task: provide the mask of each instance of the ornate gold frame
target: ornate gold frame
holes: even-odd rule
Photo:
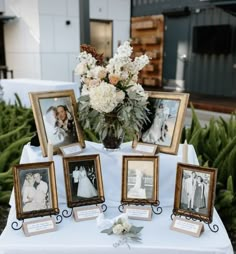
[[[138,204],[136,203],[145,204],[156,204],[158,200],[159,192],[159,157],[157,156],[141,156],[125,155],[124,157],[123,155],[122,170],[122,183],[121,190],[122,188],[121,199],[121,203],[126,204]],[[129,198],[127,197],[128,187],[127,189],[128,181],[128,162],[131,161],[153,161],[153,198],[149,199],[137,199]]]
[[[28,218],[44,216],[49,215],[59,214],[58,202],[57,193],[56,181],[54,163],[53,161],[49,161],[51,162],[46,162],[32,163],[15,165],[13,168],[14,186],[15,199],[16,207],[16,217],[20,220]],[[48,209],[38,210],[27,212],[23,212],[22,197],[21,191],[20,180],[20,171],[24,170],[28,170],[32,171],[41,169],[45,169],[46,167],[48,170],[49,177],[50,181],[49,185],[50,185],[52,204],[52,208]]]
[[[195,165],[179,163],[177,164],[176,179],[175,191],[174,204],[174,208],[173,210],[174,214],[177,214],[185,216],[192,218],[203,220],[206,222],[211,223],[212,221],[214,206],[215,193],[217,174],[217,169],[213,168],[208,168]],[[189,170],[201,173],[205,173],[210,174],[210,180],[208,196],[207,205],[208,203],[208,211],[207,215],[206,215],[202,213],[189,211],[190,210],[180,208],[181,197],[182,185],[182,181],[183,171],[185,170]]]
[[[176,117],[176,120],[170,146],[165,146],[157,144],[160,150],[160,152],[172,154],[177,154],[182,131],[183,127],[186,110],[188,104],[189,94],[185,93],[178,93],[162,92],[148,91],[148,94],[149,98],[160,99],[165,100],[179,100],[180,102],[178,113]],[[134,148],[137,141],[133,141],[132,147],[133,146]],[[138,135],[138,141],[141,142],[140,137],[142,135]]]
[[[104,193],[102,176],[100,158],[99,154],[95,154],[93,155],[74,156],[68,157],[64,157],[63,160],[64,171],[65,185],[66,189],[67,203],[68,207],[72,208],[75,207],[89,205],[103,203],[105,200]],[[70,179],[69,164],[72,162],[88,161],[90,160],[94,161],[95,167],[97,186],[98,196],[81,200],[82,201],[73,201],[72,197],[71,184]]]
[[[61,97],[69,97],[71,101],[72,109],[72,114],[74,119],[78,140],[76,141],[80,143],[82,148],[86,147],[85,146],[82,130],[78,122],[77,117],[77,105],[75,95],[73,90],[62,90],[64,91],[33,92],[29,93],[29,95],[31,103],[35,121],[39,139],[42,152],[43,156],[46,157],[47,155],[47,146],[48,142],[42,114],[39,101],[41,99],[48,99],[53,98],[57,99]],[[53,150],[54,154],[60,152],[58,147],[54,148]]]

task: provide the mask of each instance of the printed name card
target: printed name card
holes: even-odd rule
[[[82,151],[81,145],[78,143],[74,143],[74,144],[66,146],[60,147],[60,149],[63,155],[66,156],[75,155],[81,153]]]
[[[23,229],[25,236],[32,236],[45,233],[56,231],[56,226],[54,218],[43,218],[45,219],[41,219],[28,222],[24,222],[23,225]]]
[[[101,206],[93,206],[91,207],[77,207],[73,209],[74,218],[77,222],[85,220],[89,220],[97,218],[102,211],[100,207]]]
[[[171,230],[172,230],[183,233],[197,237],[200,237],[201,233],[204,231],[204,226],[202,223],[194,221],[186,220],[188,219],[179,218],[175,217],[173,221],[171,226]]]
[[[147,144],[138,142],[135,146],[134,149],[137,152],[145,154],[155,155],[158,151],[158,146],[153,144]]]
[[[132,219],[141,220],[151,220],[152,215],[152,211],[150,207],[148,208],[132,206],[126,206],[124,210],[125,212],[126,214],[127,212],[128,218]]]

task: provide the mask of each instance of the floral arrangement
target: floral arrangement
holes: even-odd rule
[[[112,235],[112,234],[116,235],[121,236],[121,240],[113,244],[114,247],[117,247],[123,244],[125,244],[130,248],[129,242],[131,241],[134,242],[141,243],[140,233],[143,228],[144,227],[138,227],[133,225],[128,222],[128,218],[127,215],[122,215],[124,216],[120,216],[114,220],[113,225],[108,228],[101,231],[101,233],[107,233],[108,235]]]
[[[140,84],[138,84],[138,73],[149,62],[148,55],[142,55],[133,59],[131,57],[133,48],[130,45],[130,41],[125,41],[123,45],[119,46],[113,58],[110,59],[108,63],[103,62],[103,54],[98,54],[93,47],[86,45],[81,45],[81,52],[78,57],[78,63],[75,69],[75,73],[80,75],[82,85],[81,96],[79,99],[79,108],[80,120],[84,128],[92,129],[97,133],[99,133],[102,139],[106,137],[109,132],[112,132],[114,136],[118,138],[122,135],[123,131],[130,134],[134,134],[139,131],[143,124],[147,119],[147,100],[148,96]]]

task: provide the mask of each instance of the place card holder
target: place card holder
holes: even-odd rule
[[[53,215],[49,215],[49,217],[44,216],[43,218],[35,220],[33,220],[25,222],[25,220],[24,219],[12,222],[11,227],[12,229],[17,231],[18,230],[23,229],[25,236],[32,236],[45,233],[56,231],[56,224],[60,224],[62,222],[63,218],[60,214],[58,214],[54,217],[51,216]]]
[[[175,217],[179,217],[179,218],[183,217],[185,220],[186,221],[191,221],[195,222],[197,221],[202,222],[208,226],[211,232],[216,233],[219,231],[219,226],[216,224],[214,224],[210,221],[205,220],[200,214],[190,213],[192,212],[188,211],[188,213],[184,214],[184,212],[178,213],[174,208],[171,215],[171,217],[170,215],[172,221],[174,218]],[[190,215],[192,214],[192,216]]]
[[[76,207],[72,207],[70,211],[69,211],[66,209],[65,208],[62,212],[62,216],[65,218],[69,218],[73,215],[74,218],[76,222],[82,221],[85,220],[89,220],[93,219],[97,217],[99,213],[103,213],[106,212],[107,208],[107,205],[105,204],[94,204],[96,205],[80,206]]]
[[[123,202],[118,206],[118,210],[122,213],[126,212],[127,213],[129,218],[131,219],[146,220],[151,220],[152,216],[152,214],[159,215],[161,214],[163,210],[161,206],[160,205],[160,201],[158,200],[157,199],[156,203],[150,203],[146,200],[135,199],[128,202]],[[144,207],[145,205],[150,206],[148,207]]]

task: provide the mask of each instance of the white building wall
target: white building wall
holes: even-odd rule
[[[5,0],[5,15],[11,15],[16,16],[15,20],[10,21],[4,25],[5,41],[6,62],[8,67],[14,71],[14,78],[40,78],[41,75],[40,70],[40,57],[39,53],[40,49],[40,38],[39,25],[38,4],[38,0],[33,0],[29,1],[25,0]]]
[[[79,35],[79,0],[5,0],[5,15],[13,15],[18,18],[5,24],[5,39],[6,61],[8,68],[14,70],[14,78],[29,78],[51,80],[72,81],[72,73],[76,63],[76,56],[78,55],[80,42]],[[71,24],[65,24],[68,20]]]
[[[39,0],[39,17],[41,41],[40,45],[41,67],[41,75],[42,79],[49,79],[65,81],[72,81],[72,73],[76,63],[76,56],[78,55],[80,42],[79,35],[79,0]],[[70,22],[70,24],[66,24],[66,22]]]
[[[131,5],[130,0],[90,0],[90,19],[108,20],[112,20],[113,22],[113,52],[115,53],[118,45],[120,42],[124,42],[126,40],[130,39],[130,17],[131,13],[130,6]]]

